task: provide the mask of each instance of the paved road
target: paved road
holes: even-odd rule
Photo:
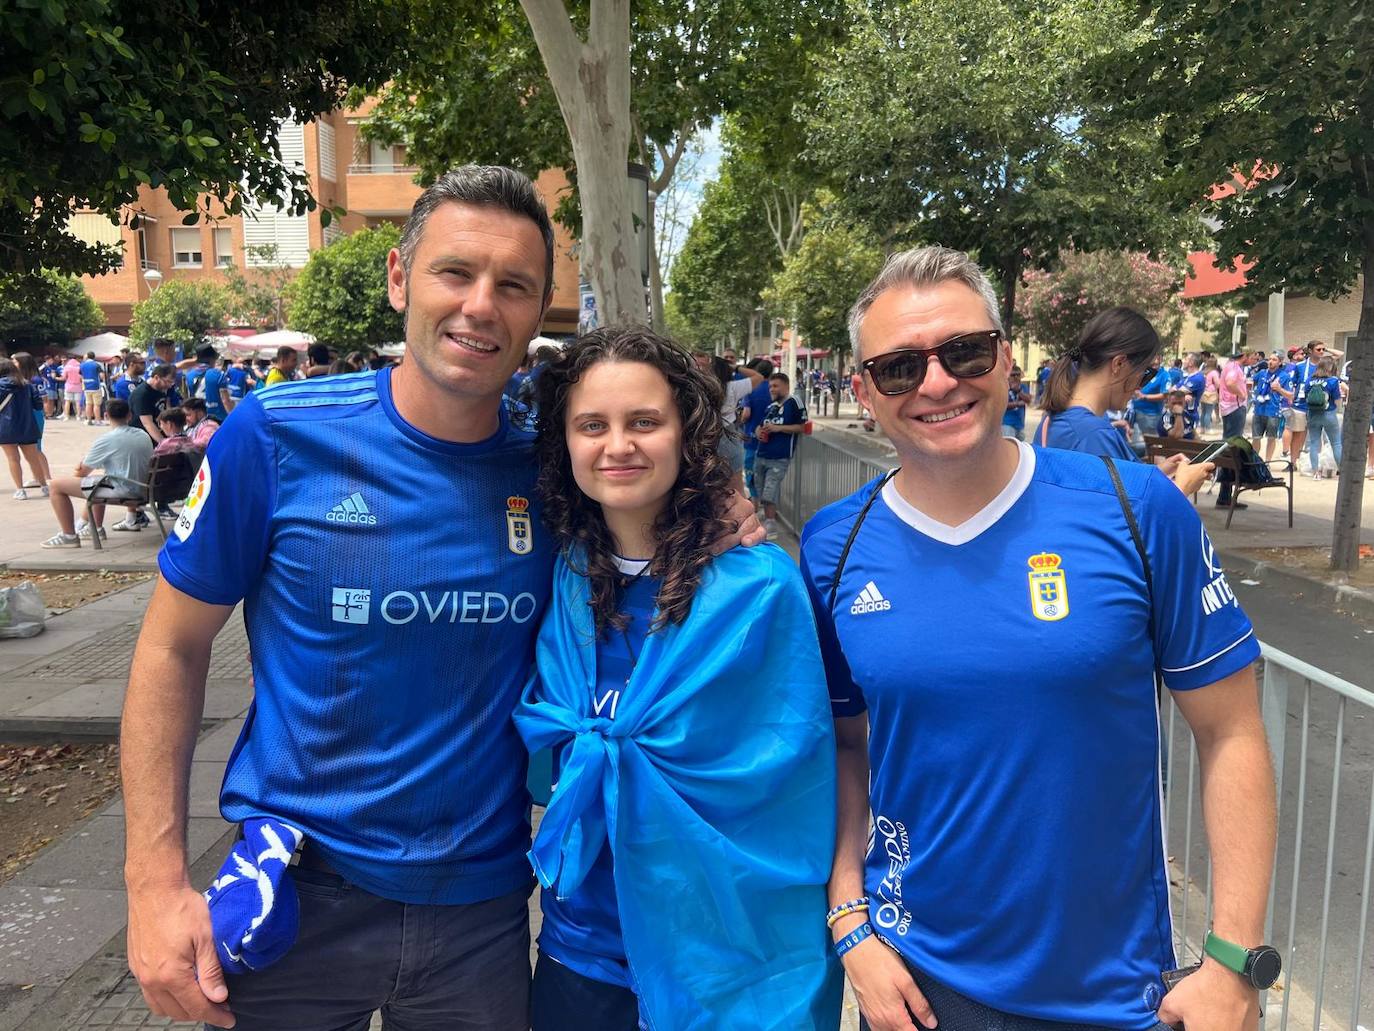
[[[1316,995],[1320,946],[1339,696],[1322,688],[1313,689],[1308,709],[1307,782],[1302,797],[1299,793],[1304,698],[1302,681],[1295,681],[1289,700],[1282,787],[1273,939],[1287,957],[1293,947],[1292,975],[1308,996]],[[1350,1028],[1360,918],[1369,910],[1363,887],[1374,761],[1374,711],[1348,701],[1342,730],[1341,773],[1335,826],[1328,933],[1327,973],[1322,985],[1327,1024]],[[1229,581],[1264,642],[1361,687],[1374,691],[1374,621],[1342,614],[1285,581],[1248,582],[1257,578],[1232,569]],[[1374,1027],[1374,946],[1366,944],[1358,1024]],[[1205,854],[1200,839],[1200,809],[1195,804],[1191,874],[1198,888],[1205,891]],[[1170,826],[1170,851],[1182,862],[1186,806],[1176,794]],[[1298,817],[1303,822],[1294,937],[1289,935]],[[1174,748],[1171,777],[1186,777],[1189,759],[1181,741]],[[1312,1003],[1304,999],[1303,1024],[1311,1027]],[[1197,933],[1195,906],[1188,925]]]

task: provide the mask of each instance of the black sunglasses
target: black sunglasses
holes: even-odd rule
[[[929,360],[933,356],[949,375],[958,379],[976,378],[987,374],[995,368],[998,357],[998,345],[1002,337],[1002,332],[996,329],[958,335],[930,349],[903,349],[890,352],[864,361],[861,367],[870,377],[876,390],[885,396],[897,396],[919,388],[925,377]]]

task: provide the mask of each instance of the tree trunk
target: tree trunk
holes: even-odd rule
[[[1374,219],[1367,219],[1364,226],[1363,281],[1360,319],[1356,337],[1347,342],[1347,357],[1351,362],[1349,372],[1349,392],[1342,429],[1342,456],[1333,525],[1331,569],[1354,573],[1358,567],[1365,468],[1368,460],[1367,438],[1374,401]]]
[[[1014,309],[1021,265],[1021,257],[1019,253],[1014,253],[1007,256],[1002,265],[1002,298],[1001,313],[1005,338],[1010,341],[1013,333]]]
[[[573,152],[582,212],[581,265],[595,293],[602,324],[644,324],[647,320],[626,173],[630,135],[630,0],[592,0],[588,37],[585,43],[576,36],[562,0],[520,0],[536,40],[568,130]]]
[[[656,198],[651,190],[648,201],[648,224],[645,228],[648,234],[649,256],[649,281],[650,321],[651,327],[656,333],[666,334],[663,282],[656,236],[657,212]]]

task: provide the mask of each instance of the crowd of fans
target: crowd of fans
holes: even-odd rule
[[[150,461],[156,456],[185,451],[197,462],[212,436],[238,402],[253,390],[289,381],[380,368],[392,361],[373,350],[356,350],[337,358],[325,344],[310,345],[304,357],[287,345],[270,358],[249,356],[221,357],[213,347],[203,346],[188,358],[172,340],[158,339],[144,355],[127,349],[104,361],[91,351],[82,358],[53,352],[41,360],[26,351],[0,360],[0,442],[14,487],[13,500],[50,499],[60,531],[42,543],[45,548],[77,547],[95,531],[103,537],[104,504],[91,506],[93,527],[73,515],[72,498],[84,500],[96,486],[118,486],[125,493],[147,492]],[[109,428],[91,446],[71,476],[54,478],[42,449],[46,421],[72,420]],[[151,524],[143,504],[129,504],[127,517],[113,525],[116,531],[136,532]],[[164,505],[160,514],[172,515]]]

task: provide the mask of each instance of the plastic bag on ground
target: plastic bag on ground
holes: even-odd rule
[[[32,582],[25,581],[14,587],[0,589],[0,639],[25,638],[32,637],[43,631],[45,626],[46,610],[41,594]]]

